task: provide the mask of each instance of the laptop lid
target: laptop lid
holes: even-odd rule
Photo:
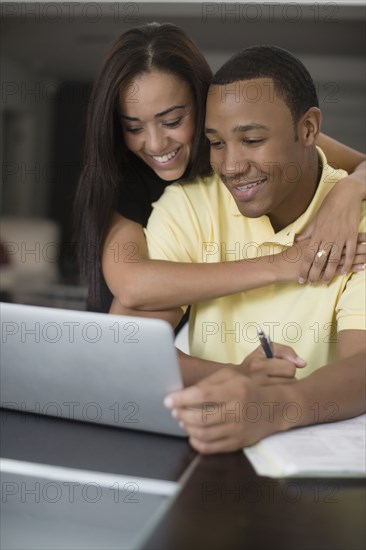
[[[165,321],[148,318],[109,315],[90,312],[1,303],[1,344],[0,399],[2,407],[71,419],[94,422],[113,426],[182,436],[186,435],[163,405],[163,399],[170,392],[183,387],[174,341],[173,329]]]

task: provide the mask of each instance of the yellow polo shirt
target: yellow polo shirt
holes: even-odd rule
[[[309,364],[306,368],[297,370],[299,379],[335,358],[338,331],[349,329],[365,329],[365,271],[345,276],[336,276],[328,287],[318,283],[312,286],[295,283],[272,284],[262,288],[208,301],[192,306],[189,326],[190,353],[200,358],[222,362],[241,363],[245,356],[258,346],[257,328],[261,327],[273,341],[289,345]],[[199,178],[185,185],[175,184],[168,186],[159,201],[155,203],[146,231],[146,235],[150,258],[193,263],[226,261],[257,257],[284,251],[293,244],[295,235],[300,233],[313,217],[326,195],[338,180],[347,174],[343,171],[330,168],[322,151],[318,149],[323,168],[321,180],[311,203],[305,212],[294,222],[276,234],[267,216],[255,219],[244,217],[239,211],[231,194],[216,175],[203,181]],[[365,203],[363,203],[363,218],[359,228],[365,231]],[[289,261],[296,259],[289,256]]]

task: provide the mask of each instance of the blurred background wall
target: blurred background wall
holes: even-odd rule
[[[365,5],[364,1],[316,2],[305,0],[298,2],[177,2],[170,0],[166,2],[36,2],[5,2],[0,5],[1,43],[1,108],[0,158],[2,170],[1,197],[1,216],[29,220],[47,219],[56,223],[58,244],[45,250],[21,249],[19,238],[6,250],[9,261],[23,252],[23,260],[37,260],[36,253],[40,254],[40,260],[57,266],[57,276],[53,273],[50,281],[59,285],[77,284],[77,273],[72,253],[71,210],[82,159],[85,112],[91,85],[105,53],[116,38],[127,29],[151,21],[172,22],[184,28],[200,46],[214,71],[232,54],[243,47],[255,44],[274,44],[285,48],[301,58],[312,74],[318,88],[321,108],[324,116],[323,131],[356,149],[365,151]]]

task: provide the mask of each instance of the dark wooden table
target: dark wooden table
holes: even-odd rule
[[[265,549],[342,549],[353,550],[366,548],[365,520],[366,514],[366,502],[364,481],[359,479],[273,479],[257,476],[242,452],[204,457],[196,455],[185,440],[152,434],[3,410],[1,422],[2,432],[1,457],[12,459],[79,469],[171,481],[184,481],[175,496],[171,498],[161,518],[150,527],[142,544],[144,550]]]
[[[202,457],[184,489],[150,537],[145,546],[145,550],[166,549],[224,549],[228,550],[261,549],[362,549],[366,547],[365,529],[366,507],[364,484],[361,480],[317,479],[286,479],[278,480],[257,476],[246,457],[241,453]]]

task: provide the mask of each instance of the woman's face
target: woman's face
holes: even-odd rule
[[[177,180],[183,176],[190,158],[194,130],[194,103],[192,94],[187,83],[174,75],[157,71],[138,75],[120,95],[119,106],[124,138],[127,148],[143,160],[161,178],[166,181]]]

